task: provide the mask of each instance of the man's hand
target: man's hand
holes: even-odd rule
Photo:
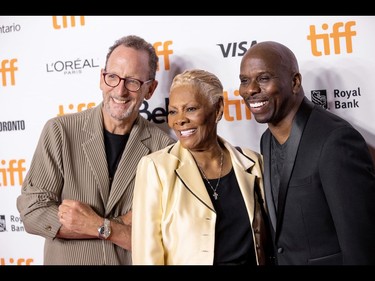
[[[97,230],[99,226],[103,224],[103,218],[96,214],[94,210],[87,204],[74,200],[63,200],[62,204],[58,208],[59,210],[58,214],[59,220],[62,226],[59,232],[59,237],[64,238],[97,238],[98,234]]]

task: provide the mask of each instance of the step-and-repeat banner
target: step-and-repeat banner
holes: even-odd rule
[[[174,76],[187,68],[201,68],[217,74],[224,86],[225,108],[224,117],[219,124],[219,134],[235,145],[246,146],[259,152],[259,139],[267,125],[257,123],[245,106],[238,93],[240,60],[247,49],[256,42],[272,40],[285,44],[294,51],[299,61],[305,91],[308,98],[352,123],[364,136],[373,154],[375,146],[375,17],[369,16],[146,16],[4,16],[0,17],[0,259],[0,265],[43,265],[43,238],[27,233],[16,207],[16,200],[29,167],[43,125],[49,118],[84,110],[100,103],[102,96],[99,86],[100,70],[104,65],[108,48],[120,37],[131,34],[139,35],[153,44],[159,57],[159,67],[157,73],[158,87],[151,100],[145,101],[141,109],[142,115],[169,132],[166,122],[169,87]]]

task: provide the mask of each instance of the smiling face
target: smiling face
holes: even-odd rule
[[[181,85],[172,89],[169,96],[168,117],[168,124],[171,129],[173,129],[178,139],[183,147],[192,151],[199,151],[206,150],[212,143],[216,143],[217,139],[217,120],[221,118],[222,100],[214,104],[205,96],[198,91],[198,88],[192,85]]]
[[[242,59],[240,67],[240,82],[239,93],[254,116],[257,122],[277,125],[287,119],[291,120],[295,112],[293,108],[298,107],[300,101],[302,97],[301,84],[301,77],[298,71],[298,66],[294,56],[288,49],[279,44],[270,42],[259,43],[251,47],[246,53]]]
[[[138,91],[133,92],[126,89],[122,80],[116,87],[111,87],[106,84],[103,76],[104,70],[101,71],[100,85],[103,95],[105,120],[107,124],[112,122],[117,123],[133,121],[137,116],[141,105],[144,99],[149,99],[156,88],[157,82],[154,80],[148,83],[143,84]],[[140,51],[120,45],[113,51],[108,60],[105,72],[115,74],[123,78],[128,77],[137,79],[143,81],[149,80],[149,59],[148,54],[144,51]]]

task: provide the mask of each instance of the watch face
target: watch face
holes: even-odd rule
[[[110,235],[111,234],[110,221],[107,219],[104,220],[104,225],[102,225],[102,226],[98,228],[99,238],[103,239],[107,239]]]
[[[110,230],[105,228],[104,231],[104,232],[103,236],[107,239],[108,238],[110,234]]]
[[[101,226],[98,230],[99,234],[99,238],[103,239],[107,239],[108,238],[110,233],[107,230],[106,232],[105,226]]]
[[[99,230],[99,234],[103,236],[105,235],[105,227],[103,226],[101,226]]]

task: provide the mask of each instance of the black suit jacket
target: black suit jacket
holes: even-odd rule
[[[375,176],[374,167],[367,144],[359,132],[343,119],[314,104],[305,97],[295,117],[287,150],[287,157],[281,177],[279,189],[278,208],[277,215],[272,199],[270,181],[270,159],[271,133],[268,128],[261,137],[261,151],[264,156],[265,173],[264,177],[266,198],[273,234],[276,258],[279,265],[320,265],[375,264]]]

